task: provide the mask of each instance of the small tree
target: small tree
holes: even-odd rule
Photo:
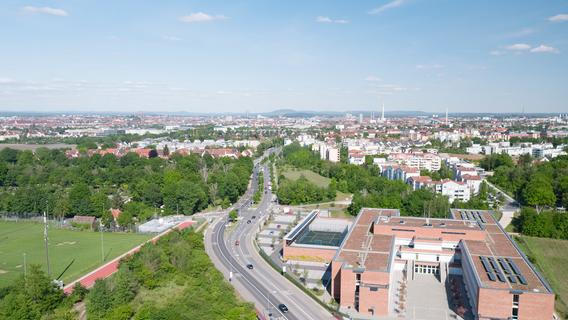
[[[238,211],[236,210],[232,210],[229,214],[229,219],[232,220],[236,220],[238,217]]]

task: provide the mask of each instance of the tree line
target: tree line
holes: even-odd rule
[[[103,218],[105,222],[112,221],[109,208],[123,209],[123,223],[129,223],[135,217],[139,220],[144,220],[156,214],[167,215],[176,213],[189,215],[204,209],[210,205],[226,207],[235,202],[246,190],[253,166],[251,158],[245,157],[236,159],[194,155],[183,156],[176,154],[167,159],[139,157],[136,153],[129,153],[119,158],[111,154],[66,159],[65,150],[40,148],[35,151],[20,151],[7,148],[0,151],[0,212],[13,214],[36,213],[46,212],[57,217],[69,217],[75,215],[89,215]]]
[[[515,163],[509,155],[505,154],[493,154],[485,157],[479,164],[485,169],[494,171],[493,176],[489,177],[489,181],[493,183],[509,193],[523,205],[534,207],[539,211],[545,207],[568,207],[568,156],[560,156],[547,161],[535,163],[530,155],[522,155]]]

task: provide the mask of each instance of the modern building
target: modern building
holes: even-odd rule
[[[405,278],[410,283],[422,275],[434,276],[445,287],[455,286],[455,278],[450,284],[449,277],[456,277],[465,292],[464,304],[467,304],[473,318],[485,320],[505,320],[512,319],[532,320],[553,319],[555,296],[550,287],[495,219],[491,211],[451,209],[449,219],[433,219],[413,217],[401,217],[397,209],[373,209],[363,208],[337,250],[331,262],[331,293],[339,304],[341,310],[357,317],[374,318],[397,315],[393,314],[395,299],[400,299],[397,289],[401,284],[397,279]]]

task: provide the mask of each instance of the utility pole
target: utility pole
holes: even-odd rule
[[[104,246],[103,229],[102,231],[103,227],[102,220],[100,220],[99,223],[99,227],[101,242],[101,260],[104,264],[105,259],[104,256]]]
[[[44,211],[44,233],[45,251],[46,257],[47,269],[48,277],[51,277],[51,273],[49,256],[48,243],[48,230],[47,213],[48,212]]]
[[[27,280],[27,263],[26,254],[24,251],[23,255],[23,259],[24,275],[24,279]]]

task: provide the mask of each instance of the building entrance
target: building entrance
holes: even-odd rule
[[[439,265],[435,265],[423,264],[416,263],[414,267],[415,271],[414,269],[415,274],[428,274],[439,275],[440,273],[440,269]]]

